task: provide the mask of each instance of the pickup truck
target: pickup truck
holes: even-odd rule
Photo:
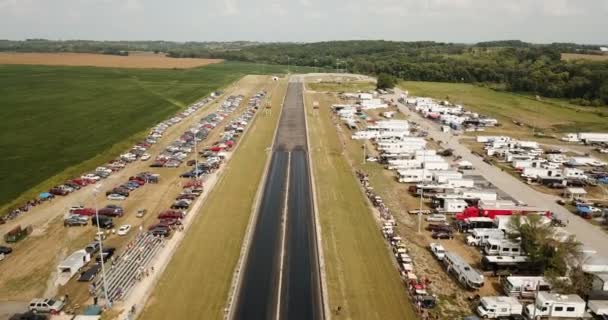
[[[431,243],[429,246],[430,250],[437,259],[441,261],[445,256],[445,250],[441,244],[435,243]]]

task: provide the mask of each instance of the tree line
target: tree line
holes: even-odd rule
[[[86,52],[124,55],[131,51],[148,51],[161,52],[173,58],[214,58],[261,63],[305,66],[340,70],[371,75],[387,74],[397,79],[420,81],[456,82],[481,84],[508,91],[525,92],[549,97],[566,98],[579,105],[599,106],[608,104],[608,62],[584,60],[566,61],[561,59],[561,53],[601,54],[598,46],[569,43],[535,44],[514,40],[483,42],[475,44],[463,44],[426,41],[408,42],[384,41],[335,41],[311,43],[260,43],[243,41],[229,42],[186,42],[154,41],[94,41],[84,40],[54,41],[42,39],[31,39],[24,41],[0,40],[0,51],[35,52]]]

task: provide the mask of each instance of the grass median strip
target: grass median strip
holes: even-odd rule
[[[416,318],[398,274],[390,258],[377,226],[361,193],[358,184],[349,164],[342,153],[343,148],[329,114],[329,104],[319,95],[309,96],[307,98],[307,111],[312,156],[319,213],[322,230],[323,247],[330,308],[333,312],[340,306],[341,312],[332,315],[332,319],[412,319]],[[312,100],[320,100],[321,110],[313,114],[311,104]]]
[[[273,112],[268,115],[262,110],[229,163],[223,176],[209,196],[161,278],[141,318],[146,319],[219,319],[223,317],[225,304],[230,288],[234,268],[238,260],[244,236],[259,182],[262,177],[264,166],[269,155],[266,149],[270,146],[280,113],[278,109],[286,92],[286,82],[281,82],[272,95]]]

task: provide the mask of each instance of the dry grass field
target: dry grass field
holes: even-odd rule
[[[81,66],[124,68],[147,68],[170,69],[187,69],[221,62],[224,60],[218,59],[175,58],[170,58],[161,54],[143,53],[135,53],[128,56],[107,55],[99,54],[77,53],[0,53],[0,64],[33,65]]]
[[[569,61],[572,60],[581,60],[600,61],[608,61],[608,54],[600,55],[582,54],[562,53],[561,58],[563,60]]]

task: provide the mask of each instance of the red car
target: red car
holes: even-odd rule
[[[92,208],[80,208],[72,211],[73,214],[81,215],[86,216],[94,216],[96,212],[96,210]]]
[[[161,219],[159,222],[160,225],[172,226],[175,225],[180,225],[182,224],[180,220],[178,219]]]
[[[131,177],[130,176],[129,181],[132,181],[138,183],[140,186],[145,184],[145,180],[141,178],[137,177]]]
[[[90,182],[87,180],[79,178],[76,178],[69,181],[80,186],[85,186],[89,184]]]
[[[55,187],[49,190],[49,194],[56,195],[64,196],[70,193],[66,190],[61,188]]]
[[[158,217],[160,219],[180,219],[184,218],[184,214],[182,212],[175,210],[168,210],[159,214]]]

